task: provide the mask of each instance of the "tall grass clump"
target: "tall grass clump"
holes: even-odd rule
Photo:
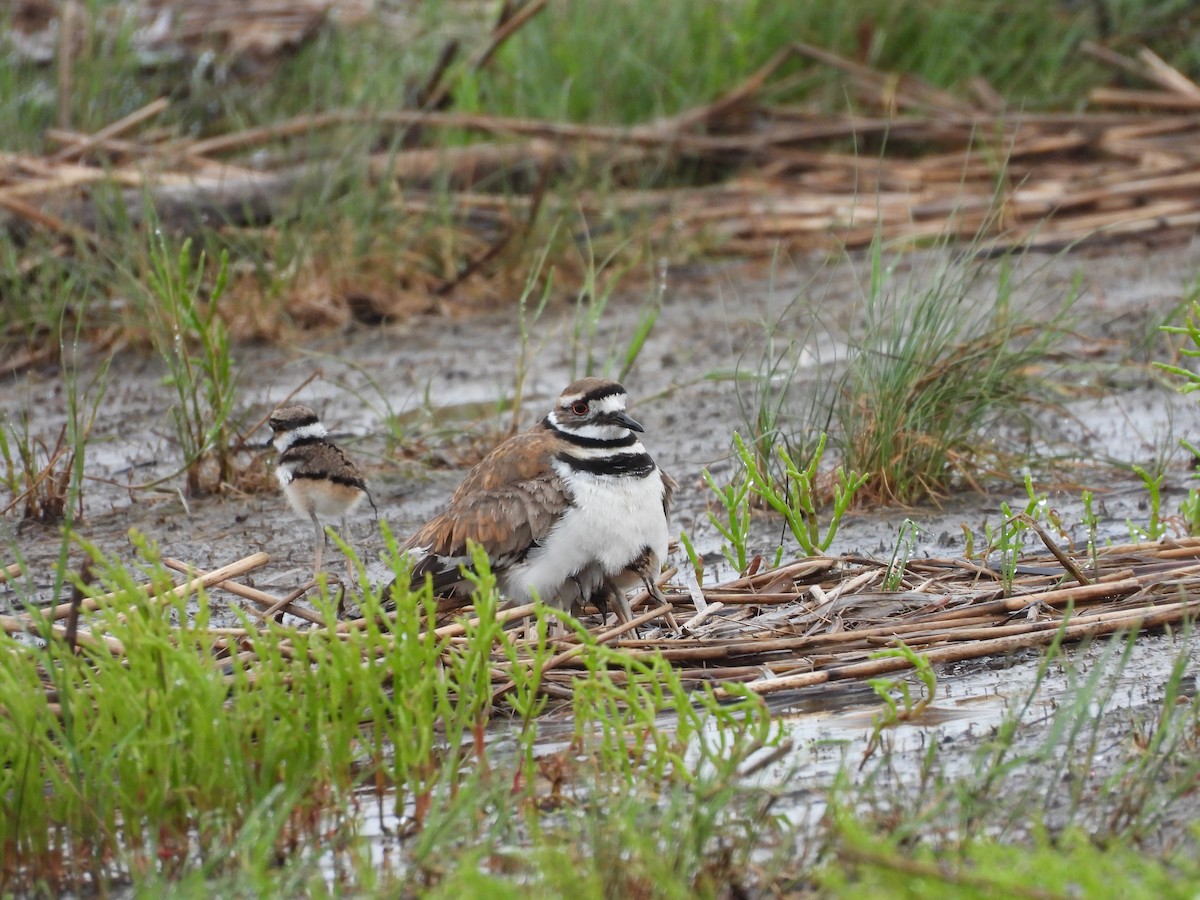
[[[157,229],[150,235],[148,262],[144,277],[131,285],[139,317],[154,348],[167,369],[167,380],[175,397],[169,413],[182,458],[181,470],[186,473],[187,492],[191,497],[218,491],[233,478],[233,413],[239,394],[230,338],[218,305],[228,274],[228,256],[223,254],[210,283],[205,253],[194,254],[191,240],[184,240],[177,248]]]
[[[978,261],[946,246],[904,260],[886,259],[879,240],[873,244],[859,308],[843,334],[816,328],[821,295],[799,294],[776,321],[765,324],[762,370],[740,378],[754,386],[741,408],[746,431],[735,449],[758,497],[784,516],[805,552],[824,551],[849,503],[911,503],[940,497],[959,487],[980,489],[989,475],[1014,480],[1030,461],[1024,449],[1039,428],[1038,416],[1058,396],[1051,362],[1067,336],[1066,321],[1078,288],[1078,278],[1055,305],[1041,301],[1035,306],[1023,298],[1046,280],[1035,272],[1017,274],[1023,260]],[[817,533],[818,511],[833,500],[830,533]],[[835,472],[820,471],[823,456],[835,459]],[[793,317],[800,336],[787,339]]]
[[[861,494],[882,502],[910,503],[943,495],[960,483],[977,488],[983,471],[1010,474],[1022,460],[1004,447],[1004,440],[1019,437],[1035,427],[1033,412],[1050,399],[1046,362],[1064,335],[1060,320],[1074,297],[1074,290],[1048,322],[1016,307],[1011,262],[996,263],[994,283],[984,278],[994,269],[957,256],[938,255],[931,271],[912,270],[906,281],[897,281],[877,242],[873,249],[861,334],[853,339],[854,348],[832,403],[837,445],[847,469],[869,473]]]

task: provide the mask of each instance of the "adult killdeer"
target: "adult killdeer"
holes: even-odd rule
[[[466,544],[469,538],[486,550],[502,591],[513,603],[526,603],[534,596],[563,610],[593,600],[603,605],[612,599],[626,622],[631,617],[624,591],[642,581],[652,590],[669,542],[669,509],[676,483],[659,469],[638,438],[644,428],[625,412],[627,394],[622,384],[589,376],[566,387],[552,411],[538,425],[503,442],[471,470],[444,511],[415,533],[405,545],[418,559],[412,574],[412,585],[418,588],[429,575],[437,596],[465,596],[471,587],[459,568],[469,562]]]
[[[304,406],[290,406],[275,410],[268,419],[273,435],[266,446],[274,445],[279,455],[276,476],[290,505],[298,514],[310,517],[314,525],[316,541],[314,567],[314,578],[320,572],[325,541],[325,533],[318,517],[340,517],[343,532],[345,528],[345,517],[365,498],[375,507],[364,480],[357,467],[342,449],[328,439],[326,430],[313,410]]]

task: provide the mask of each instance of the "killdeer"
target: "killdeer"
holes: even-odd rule
[[[314,525],[316,541],[314,567],[314,578],[320,572],[325,541],[325,532],[318,517],[340,517],[343,532],[345,528],[345,517],[366,498],[376,508],[361,473],[343,450],[327,438],[327,431],[313,410],[304,406],[290,406],[275,410],[268,420],[273,434],[266,446],[273,444],[279,455],[276,476],[290,505],[298,514],[310,517]]]
[[[591,601],[616,603],[618,614],[628,622],[631,615],[624,591],[642,580],[651,592],[669,541],[669,509],[676,483],[660,470],[639,440],[644,428],[626,413],[626,389],[615,381],[590,376],[570,384],[562,393],[551,412],[535,427],[503,442],[471,470],[443,512],[422,527],[404,545],[418,560],[411,575],[414,589],[430,576],[437,597],[463,597],[472,589],[459,567],[469,563],[466,544],[471,539],[485,549],[503,592],[513,604],[529,602],[533,596],[564,610]]]

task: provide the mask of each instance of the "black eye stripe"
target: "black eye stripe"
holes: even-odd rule
[[[269,427],[276,431],[294,430],[316,424],[319,419],[314,415],[294,418],[282,418],[272,417],[269,423]]]
[[[318,418],[312,409],[302,406],[295,406],[276,409],[271,415],[268,423],[274,432],[294,430],[319,423]]]

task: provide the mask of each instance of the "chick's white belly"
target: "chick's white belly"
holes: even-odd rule
[[[660,472],[656,469],[645,478],[598,476],[568,470],[563,473],[575,502],[566,510],[539,547],[532,551],[524,562],[510,569],[505,578],[505,590],[511,598],[527,601],[535,590],[542,600],[551,600],[568,580],[590,568],[600,570],[592,580],[620,573],[648,547],[659,561],[665,557],[669,540],[669,528],[662,501],[664,488]],[[599,583],[582,586],[590,593]]]
[[[335,517],[349,514],[361,501],[365,495],[362,491],[352,486],[320,479],[294,478],[289,470],[282,467],[276,470],[277,477],[291,506],[296,513],[303,516],[317,515],[323,517]]]

